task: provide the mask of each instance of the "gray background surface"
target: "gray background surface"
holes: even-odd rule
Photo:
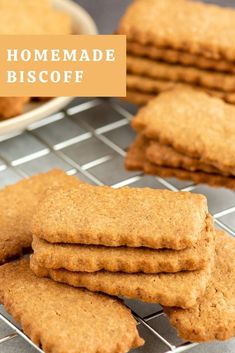
[[[55,146],[64,141],[79,135],[84,135],[88,132],[106,125],[110,122],[119,123],[121,116],[118,116],[114,111],[107,113],[107,108],[102,105],[93,111],[93,108],[84,113],[75,113],[76,109],[70,112],[70,121],[68,118],[59,120],[45,126],[33,130],[33,136],[26,132],[24,134],[2,143],[0,147],[0,155],[3,155],[5,159],[11,161],[21,157],[30,152],[25,151],[25,142],[31,147],[33,151],[43,150],[44,146],[38,142],[37,138],[41,139],[51,145]],[[96,22],[100,33],[110,33],[114,31],[117,25],[119,19],[130,0],[77,0],[78,3],[87,9]],[[113,153],[110,149],[108,145],[104,146],[93,137],[80,143],[78,148],[75,144],[64,149],[66,155],[72,160],[81,165],[89,164],[91,160],[102,157],[107,154]],[[113,157],[113,154],[111,159],[103,160],[103,163],[89,168],[88,171],[104,182],[114,184],[127,177],[127,172],[123,170],[123,162],[119,156]],[[204,193],[208,197],[210,210],[213,214],[230,207],[235,206],[235,202],[234,193],[228,190],[210,188],[206,186],[195,186],[194,191]],[[71,170],[71,165],[65,163],[51,153],[43,157],[30,161],[19,166],[19,169],[27,174],[39,171],[50,166],[58,165],[65,170]],[[121,148],[126,148],[133,138],[133,133],[127,125],[123,124],[123,126],[115,130],[104,133],[104,137],[107,138]],[[233,340],[225,343],[216,343],[200,345],[189,351],[192,353],[235,353],[235,342]],[[17,338],[0,346],[0,353],[35,353],[36,351],[32,348],[21,338]],[[146,341],[146,346],[138,351],[145,353],[157,353],[162,351],[161,344],[147,330],[140,328],[141,333],[144,337]],[[2,186],[10,182],[14,182],[20,178],[10,166],[7,169],[2,171],[0,177],[0,184]],[[132,301],[128,304],[141,315],[146,315],[154,310],[156,306],[137,303]],[[146,176],[131,185],[141,186],[164,187],[153,178]],[[220,218],[226,225],[235,228],[234,213],[225,215]],[[163,320],[152,324],[159,325],[158,330],[167,336],[169,331],[169,325]],[[12,331],[0,322],[0,338]],[[170,180],[170,183],[178,188],[184,188],[191,184]],[[217,3],[224,5],[235,5],[235,0],[228,1],[218,0]],[[108,174],[110,170],[115,171],[115,175]],[[84,179],[84,175],[76,174]],[[86,120],[87,125],[81,123]]]

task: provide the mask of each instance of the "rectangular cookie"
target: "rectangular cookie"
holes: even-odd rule
[[[203,91],[214,97],[220,98],[229,103],[234,104],[235,102],[235,92],[224,92],[220,90],[217,90],[209,88],[191,84],[184,82],[176,82],[167,80],[148,78],[150,77],[141,76],[128,73],[127,76],[127,91],[134,91],[141,93],[146,94],[151,97],[160,93],[174,89],[181,88],[183,89]],[[127,97],[129,93],[127,92]]]
[[[61,269],[49,269],[40,266],[32,255],[30,262],[31,268],[37,276],[48,277],[56,281],[68,284],[75,287],[83,287],[92,291],[103,292],[110,295],[119,296],[135,299],[151,303],[158,303],[167,306],[175,306],[183,308],[191,307],[196,304],[198,298],[204,295],[205,290],[211,275],[211,271],[214,255],[213,255],[205,269],[194,271],[185,271],[174,273],[144,274],[144,273],[131,274],[120,272],[116,272],[100,271],[91,273],[85,272],[74,272]]]
[[[195,306],[189,309],[185,310],[178,308],[164,308],[168,315],[173,326],[175,326],[181,337],[194,342],[201,342],[219,340],[226,340],[235,336],[235,239],[222,231],[217,231],[216,242],[216,249],[215,266],[208,286],[204,295],[200,298]]]
[[[44,240],[34,236],[32,245],[34,252],[34,258],[40,266],[52,269],[58,269],[62,268],[69,271],[84,272],[95,272],[103,270],[113,272],[122,272],[133,273],[142,272],[146,273],[177,272],[188,270],[198,270],[206,267],[211,256],[213,256],[214,246],[213,224],[210,218],[208,218],[207,227],[202,237],[193,247],[178,251],[164,249],[159,250],[144,248],[118,247],[111,247],[86,245],[68,244],[52,244]]]
[[[135,129],[143,134],[150,139],[155,139],[164,144],[169,145],[177,151],[194,158],[197,158],[204,163],[212,165],[219,169],[234,175],[235,173],[235,162],[234,158],[235,152],[235,107],[225,103],[219,99],[211,97],[203,92],[191,89],[179,88],[161,94],[138,112],[136,116],[132,121],[132,125]]]
[[[138,37],[138,43],[142,45],[151,45],[163,48],[169,48],[175,50],[180,50],[197,55],[202,55],[211,59],[219,60],[224,59],[231,61],[235,61],[235,13],[234,9],[225,8],[210,4],[201,3],[188,0],[139,0],[132,2],[120,22],[118,29],[118,33],[127,35],[128,41],[136,41]]]
[[[20,323],[24,331],[36,345],[41,346],[45,353],[62,353],[60,352],[93,353],[103,352],[112,353],[125,353],[131,349],[143,345],[144,341],[139,336],[136,326],[136,322],[131,313],[120,300],[103,295],[71,287],[57,283],[49,279],[36,277],[30,269],[28,260],[24,259],[19,261],[7,264],[0,267],[0,298],[1,302],[16,321]]]
[[[212,69],[217,72],[222,72],[235,73],[235,63],[231,61],[223,60],[216,60],[205,57],[202,55],[197,55],[187,52],[180,50],[174,50],[167,48],[160,48],[156,46],[146,45],[142,45],[137,42],[127,40],[127,51],[130,55],[134,55],[140,57],[144,57],[163,62],[173,64],[179,64],[185,67],[190,66],[201,69],[210,70]]]
[[[171,147],[152,140],[153,141],[149,141],[149,144],[146,150],[146,158],[151,162],[160,166],[164,166],[174,168],[179,168],[184,169],[190,171],[202,171],[207,173],[218,174],[229,176],[229,174],[218,169],[217,168],[202,162],[198,159],[189,157],[175,150]]]
[[[187,83],[200,86],[203,88],[213,89],[225,92],[235,92],[235,76],[231,73],[223,73],[210,70],[202,70],[198,68],[190,66],[185,66],[174,64],[174,65],[158,61],[154,61],[147,58],[143,58],[135,56],[127,55],[127,70],[130,74],[142,76],[149,78],[157,79],[176,82]]]
[[[10,258],[22,254],[23,250],[31,247],[32,235],[30,228],[32,218],[36,211],[40,200],[44,195],[47,189],[51,187],[75,187],[81,182],[75,177],[69,176],[61,170],[55,169],[45,173],[36,175],[28,179],[23,180],[14,185],[10,185],[1,190],[0,191],[0,202],[1,206],[0,221],[0,264]]]
[[[128,151],[125,161],[125,166],[127,170],[136,171],[142,171],[147,174],[154,175],[164,178],[173,177],[177,178],[181,180],[191,180],[195,183],[200,184],[207,184],[211,186],[219,187],[223,187],[235,190],[235,177],[229,176],[231,177],[220,176],[222,175],[202,172],[193,172],[185,170],[178,168],[165,167],[159,166],[148,161],[146,157],[146,148],[148,145],[148,140],[142,137],[143,136],[138,136]]]
[[[208,213],[206,197],[202,195],[182,192],[176,193],[166,190],[161,190],[146,188],[124,188],[116,189],[106,186],[94,186],[82,184],[76,188],[68,190],[59,190],[49,195],[40,204],[33,220],[32,230],[34,235],[53,243],[71,243],[92,245],[119,246],[126,245],[132,247],[167,248],[179,250],[191,246],[201,239],[205,224],[206,217]]]
[[[235,191],[235,177],[228,177],[222,176],[218,174],[213,174],[201,172],[192,172],[181,169],[176,168],[164,167],[158,166],[150,162],[145,162],[144,167],[144,173],[152,175],[156,175],[163,178],[176,178],[182,180],[191,181],[196,184],[206,184],[213,187],[227,188]]]

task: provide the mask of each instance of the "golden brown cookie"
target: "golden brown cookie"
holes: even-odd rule
[[[201,171],[214,174],[220,174],[228,176],[229,174],[218,169],[217,168],[202,162],[198,159],[189,157],[183,154],[176,151],[171,147],[160,143],[157,141],[149,141],[149,146],[146,150],[146,158],[151,162],[160,166],[164,166],[174,168],[181,168],[190,171]]]
[[[198,68],[190,66],[174,65],[158,61],[154,61],[147,58],[143,58],[134,56],[127,55],[127,68],[128,72],[134,75],[138,75],[150,78],[183,83],[188,83],[201,86],[202,88],[207,87],[205,88],[213,89],[225,92],[235,92],[235,75],[229,73],[223,73],[215,71],[209,70],[202,70]]]
[[[213,174],[201,172],[200,171],[196,172],[192,172],[185,170],[176,168],[164,167],[158,166],[150,162],[144,162],[144,171],[146,174],[155,175],[164,178],[175,178],[187,181],[191,181],[196,184],[208,184],[209,186],[216,187],[229,188],[227,189],[235,190],[235,177],[230,177],[222,176],[218,174]]]
[[[235,10],[221,7],[215,5],[187,0],[136,0],[130,4],[119,25],[118,33],[127,35],[129,41],[137,41],[142,45],[153,45],[162,48],[168,48],[176,50],[180,50],[198,55],[202,55],[211,59],[225,59],[231,61],[235,61]]]
[[[31,268],[37,276],[49,277],[56,281],[68,284],[75,287],[83,287],[92,291],[103,292],[111,295],[120,296],[136,299],[151,303],[158,303],[167,306],[176,306],[184,308],[190,307],[196,304],[197,299],[203,296],[211,274],[211,269],[214,255],[211,257],[210,261],[205,269],[194,271],[186,271],[174,273],[144,274],[143,273],[131,274],[120,272],[114,272],[100,271],[91,273],[85,272],[74,272],[61,269],[55,270],[39,266],[33,255],[30,261]]]
[[[51,187],[75,187],[81,182],[75,177],[69,176],[63,171],[55,169],[47,173],[36,175],[28,179],[23,180],[14,185],[11,185],[6,187],[0,191],[0,202],[1,206],[0,221],[0,263],[4,262],[7,259],[22,253],[23,249],[30,248],[32,240],[32,234],[30,229],[32,218],[36,211],[40,200],[44,195],[47,189]]]
[[[206,217],[208,213],[206,197],[202,195],[182,192],[176,193],[166,190],[159,190],[147,188],[124,188],[116,189],[106,186],[93,186],[86,184],[81,184],[76,188],[66,191],[62,190],[49,194],[39,206],[34,218],[32,228],[33,234],[52,243],[69,243],[114,246],[121,246],[125,245],[133,247],[167,248],[180,250],[191,246],[201,239],[205,224]]]
[[[196,55],[189,52],[173,50],[168,48],[160,48],[155,46],[147,45],[142,45],[137,42],[133,41],[127,41],[127,52],[132,55],[149,58],[155,60],[173,64],[180,64],[184,66],[190,66],[201,69],[213,69],[218,72],[230,72],[235,73],[235,67],[234,62],[225,60],[218,60],[210,59],[201,55]]]
[[[135,129],[143,134],[150,139],[155,139],[164,144],[172,146],[175,150],[194,158],[197,158],[204,163],[212,165],[219,169],[234,175],[235,173],[235,163],[234,159],[235,151],[235,108],[219,99],[211,97],[205,93],[191,89],[179,88],[161,94],[138,112],[136,117],[132,121],[132,125]]]
[[[23,113],[24,108],[25,104],[29,101],[29,98],[25,97],[0,97],[0,119],[4,120]]]
[[[200,298],[195,306],[186,310],[182,310],[178,308],[165,308],[166,312],[169,316],[171,324],[176,327],[181,337],[187,340],[198,342],[216,340],[225,340],[235,336],[235,239],[221,231],[217,231],[216,242],[216,248],[215,267],[212,273],[211,279],[204,295]]]
[[[207,184],[211,186],[219,187],[223,187],[235,190],[235,177],[228,177],[222,176],[218,174],[214,174],[202,172],[193,172],[177,168],[165,167],[160,166],[152,163],[147,160],[146,155],[146,149],[148,145],[149,141],[141,136],[138,136],[137,138],[131,146],[127,154],[125,161],[125,165],[126,169],[131,170],[143,171],[144,173],[159,176],[164,178],[173,177],[183,180],[191,180],[195,183],[200,184]]]
[[[126,97],[120,97],[123,99],[129,102],[139,106],[142,106],[146,104],[152,99],[156,98],[156,93],[154,94],[148,94],[148,93],[135,90],[129,89],[128,87]]]
[[[164,249],[162,250],[157,250],[145,248],[117,247],[112,247],[70,244],[52,244],[42,239],[34,237],[32,246],[34,251],[34,258],[40,266],[52,269],[58,269],[62,268],[70,271],[83,272],[94,272],[102,270],[113,272],[121,272],[134,273],[141,272],[148,273],[171,272],[177,272],[187,270],[198,270],[206,267],[211,256],[213,256],[214,246],[214,238],[212,221],[208,218],[208,226],[202,237],[193,247],[178,251]]]
[[[123,353],[128,351],[133,348],[143,345],[144,341],[140,338],[136,327],[136,323],[130,311],[119,300],[102,294],[98,294],[57,283],[49,279],[41,278],[36,277],[30,270],[28,260],[21,260],[14,263],[10,263],[0,267],[0,298],[6,309],[10,313],[14,319],[20,323],[24,331],[32,340],[36,344],[41,347],[45,353],[60,353],[64,352],[75,353],[96,353],[100,352],[115,353]]]
[[[234,104],[235,102],[235,92],[225,92],[221,90],[217,90],[209,88],[191,84],[184,82],[176,82],[167,80],[159,79],[155,79],[144,76],[135,75],[129,73],[127,76],[127,91],[136,92],[138,92],[139,98],[141,93],[142,95],[143,104],[147,100],[151,99],[151,96],[155,96],[160,93],[171,90],[181,88],[187,90],[193,89],[204,92],[203,91],[214,97],[220,98],[229,103]],[[145,94],[147,95],[145,98]],[[128,92],[127,93],[128,98]]]

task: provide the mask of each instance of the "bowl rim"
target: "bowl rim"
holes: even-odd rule
[[[29,111],[24,112],[17,116],[10,118],[6,120],[0,121],[0,136],[6,135],[10,135],[15,132],[20,132],[26,129],[32,124],[52,114],[56,113],[74,99],[76,97],[55,97],[50,100],[46,102],[40,103],[39,102],[38,106]],[[87,34],[92,35],[98,34],[97,27],[93,19],[87,11],[81,6],[75,2],[71,0],[51,0],[52,6],[66,12],[71,15],[73,21],[79,21],[83,24],[83,28],[87,28]]]
[[[69,13],[72,17],[78,21],[79,21],[84,24],[84,28],[86,28],[86,29],[85,33],[81,33],[82,34],[88,34],[93,35],[98,34],[98,30],[96,24],[94,20],[88,12],[80,5],[74,1],[72,0],[51,0],[52,2],[52,6],[59,9],[64,10]],[[75,33],[75,34],[79,34],[79,33]]]

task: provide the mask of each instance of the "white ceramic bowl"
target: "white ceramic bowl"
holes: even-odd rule
[[[66,106],[73,98],[71,97],[57,97],[59,98],[54,98],[46,102],[30,103],[26,105],[24,113],[13,118],[0,122],[0,135],[6,135],[26,129],[29,125],[36,121],[40,120],[56,112]],[[59,10],[63,11],[71,16],[72,20],[72,30],[74,34],[98,34],[97,28],[93,20],[87,12],[80,6],[71,0],[51,0],[54,7]]]

